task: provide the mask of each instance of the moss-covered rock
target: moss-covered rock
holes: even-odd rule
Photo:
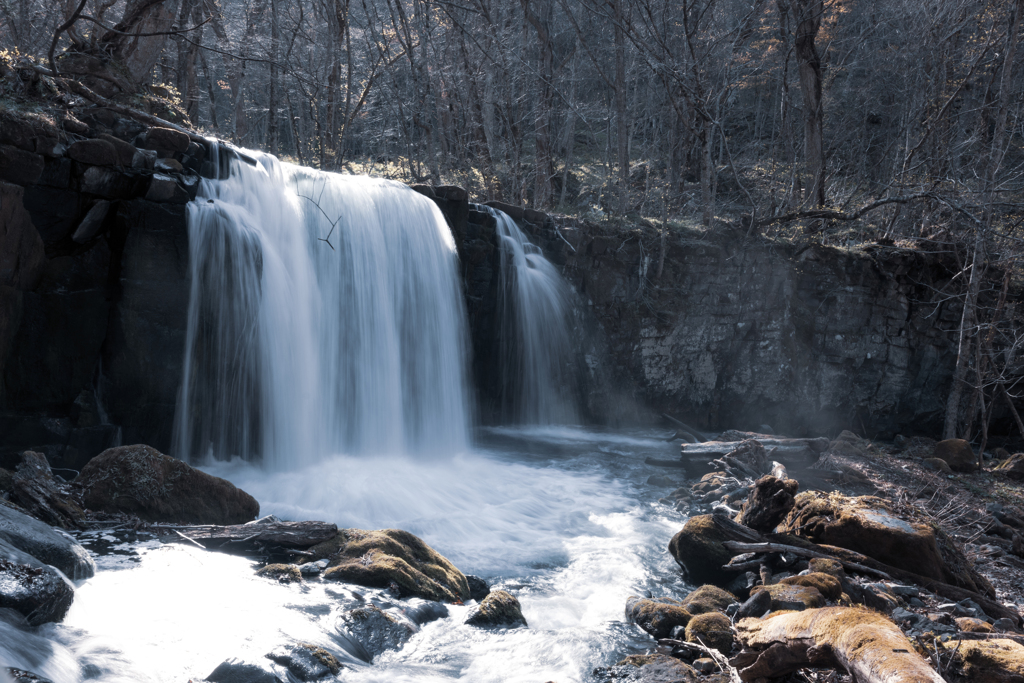
[[[808,574],[792,576],[781,579],[779,583],[785,585],[790,585],[810,587],[817,589],[827,600],[834,601],[838,600],[842,594],[842,587],[839,579],[829,574],[820,572],[812,572]]]
[[[498,626],[527,626],[526,620],[522,613],[519,601],[512,595],[504,590],[491,591],[478,606],[472,610],[466,620],[466,624],[485,627]]]
[[[633,596],[627,599],[625,614],[627,620],[638,625],[642,629],[657,639],[669,637],[673,629],[678,626],[686,627],[693,615],[678,601],[667,597],[655,598],[642,598]]]
[[[958,659],[960,663],[964,681],[971,683],[1019,683],[1024,680],[1024,645],[1008,639],[990,639],[992,640],[964,641],[959,642]],[[957,646],[950,643],[945,646],[951,649]]]
[[[739,602],[735,595],[723,589],[713,585],[708,584],[700,587],[688,594],[682,602],[682,606],[692,615],[710,612],[723,612],[732,603]]]
[[[712,647],[728,657],[732,649],[734,639],[729,618],[720,612],[710,612],[694,616],[687,625],[685,633],[687,641],[703,643],[706,647]]]
[[[725,472],[712,472],[702,476],[701,480],[691,486],[692,493],[705,494],[715,489],[721,487],[730,476]]]
[[[771,475],[766,475],[756,480],[736,521],[758,531],[771,532],[785,518],[794,505],[794,498],[799,488],[798,481],[791,479],[779,479]]]
[[[947,474],[951,474],[953,471],[945,460],[933,457],[922,460],[921,465],[927,469]]]
[[[227,525],[246,523],[256,518],[259,512],[259,504],[254,498],[228,481],[193,468],[182,461],[166,455],[147,445],[133,445],[108,449],[88,462],[73,483],[82,490],[82,499],[86,508],[95,511],[135,514],[144,521]]]
[[[682,568],[691,582],[698,584],[710,584],[725,587],[733,580],[734,575],[728,574],[721,569],[732,557],[733,553],[724,547],[723,542],[730,539],[715,526],[712,515],[699,515],[687,520],[683,528],[670,540],[669,551]]]
[[[822,573],[830,575],[841,580],[846,576],[845,571],[841,562],[832,558],[811,558],[808,562],[810,571],[816,573]]]
[[[819,544],[831,545],[852,550],[897,568],[992,596],[994,592],[989,582],[981,576],[951,538],[938,529],[926,518],[912,510],[903,510],[898,516],[887,501],[872,496],[848,497],[835,492],[830,494],[811,490],[797,495],[794,508],[779,527],[780,532],[793,534]]]
[[[986,621],[972,617],[959,617],[954,619],[959,630],[963,632],[990,633],[994,631],[993,626]]]
[[[329,565],[322,578],[343,581],[376,588],[397,587],[402,596],[411,596],[445,602],[462,602],[469,599],[470,593],[466,577],[449,561],[413,534],[397,529],[366,531],[355,529],[343,529],[333,538],[309,549],[312,554],[309,560],[329,559]]]
[[[282,583],[295,583],[303,581],[300,569],[298,565],[276,563],[269,564],[259,569],[255,575],[265,578],[276,580]]]
[[[814,587],[794,585],[780,583],[766,586],[756,586],[751,589],[751,596],[761,592],[768,592],[771,596],[771,611],[797,611],[825,606],[826,602],[824,596]]]
[[[947,439],[934,444],[933,456],[946,462],[951,469],[956,472],[972,472],[978,469],[978,460],[969,442],[963,439]]]

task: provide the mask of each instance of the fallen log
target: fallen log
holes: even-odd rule
[[[703,443],[681,443],[681,457],[687,459],[694,459],[699,457],[718,458],[731,454],[736,448],[737,442],[728,442],[711,441]],[[769,442],[762,444],[766,449],[770,449],[769,456],[775,459],[792,460],[800,458],[801,462],[817,459],[819,453],[805,444],[788,444],[780,445]]]
[[[708,440],[705,437],[701,436],[699,432],[681,421],[667,414],[663,413],[662,416],[675,425],[695,442],[704,442]]]
[[[727,541],[722,544],[729,550],[738,553],[781,553],[788,552],[796,555],[813,558],[828,558],[835,559],[842,563],[845,568],[861,573],[877,576],[882,579],[893,580],[891,576],[885,572],[862,564],[835,557],[825,552],[820,552],[801,547],[771,542],[746,543],[734,541]],[[743,562],[743,563],[723,565],[723,569],[740,571],[748,569],[752,562]]]
[[[779,437],[749,432],[743,432],[735,430],[726,430],[712,441],[731,443],[754,439],[762,443],[766,448],[774,446],[787,447],[805,446],[818,453],[824,452],[828,447],[830,443],[829,439],[825,437],[809,438],[797,438]]]
[[[316,521],[282,522],[275,522],[225,526],[209,525],[151,525],[151,529],[158,531],[164,529],[177,533],[187,540],[209,548],[218,548],[235,544],[241,547],[272,544],[294,548],[306,548],[331,539],[337,534],[337,525],[330,523]]]
[[[944,683],[944,679],[915,651],[914,647],[898,627],[882,615],[869,609],[846,607],[827,607],[770,616],[764,619],[746,618],[736,624],[737,636],[745,647],[759,652],[757,659],[738,673],[743,681],[781,677],[808,666],[829,666],[840,667],[850,673],[857,683]]]

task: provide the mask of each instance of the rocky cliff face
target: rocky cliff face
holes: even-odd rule
[[[794,435],[850,428],[869,435],[937,429],[954,360],[949,329],[954,328],[960,312],[934,293],[947,285],[951,273],[938,256],[883,247],[856,252],[761,243],[727,232],[717,234],[632,232],[610,235],[593,226],[556,221],[539,212],[497,205],[515,218],[579,291],[577,325],[581,402],[590,421],[611,423],[644,420],[665,411],[706,428],[771,426]],[[72,132],[41,121],[4,118],[0,136],[0,467],[14,465],[20,450],[44,451],[54,468],[79,469],[87,459],[118,442],[147,444],[169,452],[181,370],[189,296],[187,202],[194,197],[200,171],[216,176],[225,172],[223,165],[203,164],[209,150],[186,135],[167,129],[149,129],[99,112]],[[458,245],[472,334],[474,382],[483,422],[498,420],[497,292],[500,261],[493,219],[458,187],[415,187],[436,201],[450,222]]]

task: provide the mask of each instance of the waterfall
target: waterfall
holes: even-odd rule
[[[202,181],[197,199],[189,205],[191,291],[183,376],[176,418],[175,441],[179,456],[192,459],[259,458],[271,469],[293,469],[334,453],[447,453],[464,450],[468,440],[466,365],[467,329],[454,240],[443,216],[433,202],[398,182],[321,172],[295,166],[257,152],[248,152],[255,164],[233,153],[227,179]]]
[[[508,422],[544,425],[577,423],[579,419],[576,394],[575,354],[571,327],[574,292],[555,267],[527,237],[511,217],[499,210],[485,206],[495,219],[498,239],[500,244],[499,329],[503,418]]]

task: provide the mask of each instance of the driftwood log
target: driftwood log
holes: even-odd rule
[[[153,525],[149,527],[155,531],[165,530],[176,533],[185,539],[207,548],[232,549],[244,549],[259,545],[276,545],[291,548],[306,548],[331,539],[338,533],[336,524],[316,521],[282,522],[275,522],[225,526],[207,525],[184,526],[180,525]]]
[[[944,679],[915,650],[912,644],[896,625],[880,614],[867,609],[846,607],[825,607],[781,614],[763,619],[745,618],[736,625],[738,636],[744,647],[757,653],[756,659],[738,672],[743,681],[776,678],[808,666],[840,667],[850,673],[857,683],[944,683]],[[749,662],[749,654],[742,662]]]

